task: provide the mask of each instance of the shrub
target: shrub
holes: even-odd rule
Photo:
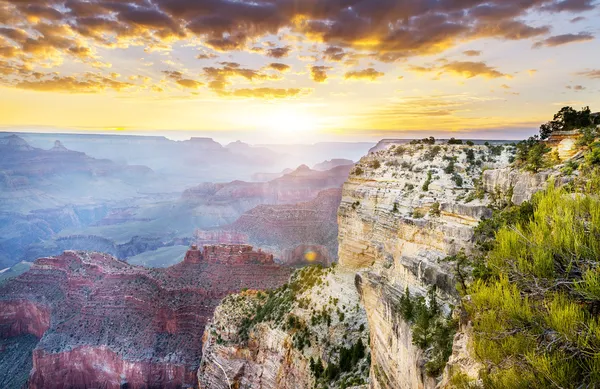
[[[441,310],[435,295],[435,287],[428,291],[427,301],[422,295],[413,299],[407,287],[404,294],[400,299],[398,304],[395,308],[402,318],[406,322],[411,326],[412,332],[413,343],[423,350],[426,350],[427,360],[425,367],[427,374],[431,376],[437,376],[442,372],[445,365],[452,352],[453,338],[457,327],[457,323],[449,317],[446,317]]]
[[[439,202],[435,202],[431,205],[430,212],[429,210],[430,215],[435,216],[437,217],[441,215],[440,207],[440,203]]]
[[[461,187],[462,187],[463,183],[463,179],[462,176],[457,173],[454,173],[452,177],[452,179],[456,185],[456,186]]]
[[[379,160],[376,159],[372,161],[369,166],[373,169],[377,169],[381,166],[381,162],[380,164]]]
[[[453,174],[455,171],[455,164],[454,160],[450,160],[447,166],[444,168],[444,172],[447,174]]]
[[[465,143],[469,146],[474,146],[474,142],[470,140],[469,140]]]
[[[423,185],[422,188],[423,191],[428,191],[429,189],[429,185],[431,184],[433,175],[433,171],[429,169],[426,180]]]
[[[458,139],[456,139],[453,137],[448,140],[447,144],[452,145],[462,145],[463,143],[463,141]]]
[[[469,288],[471,299],[466,307],[474,325],[474,354],[487,364],[488,370],[483,378],[485,387],[502,388],[594,388],[600,380],[600,360],[597,355],[600,348],[600,321],[598,317],[600,310],[600,246],[600,201],[594,193],[597,181],[587,183],[587,188],[576,187],[575,195],[569,195],[564,188],[556,189],[551,183],[546,191],[534,197],[531,212],[524,212],[530,217],[522,218],[519,211],[510,211],[515,218],[511,227],[503,226],[495,233],[496,238],[484,260],[489,274],[484,278],[478,278]]]
[[[364,172],[362,168],[358,166],[354,168],[353,174],[359,176],[363,174]]]

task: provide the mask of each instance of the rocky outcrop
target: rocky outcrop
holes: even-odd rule
[[[548,181],[554,178],[556,184],[562,184],[564,179],[561,175],[560,171],[554,169],[542,171],[535,173],[506,167],[501,169],[488,170],[483,173],[483,183],[485,191],[499,198],[503,198],[506,201],[510,201],[514,204],[519,205],[526,201],[530,200],[534,193],[546,188]]]
[[[226,297],[217,308],[209,326],[205,329],[203,357],[198,374],[199,386],[204,389],[289,389],[319,387],[326,388],[351,387],[368,383],[368,347],[350,367],[333,378],[325,377],[322,369],[317,375],[311,365],[341,367],[340,350],[367,344],[368,334],[365,312],[359,305],[359,297],[353,285],[354,273],[340,269],[307,267],[296,274],[286,289],[280,289],[267,295],[251,291]]]
[[[203,327],[222,297],[245,288],[260,289],[273,288],[285,283],[291,271],[273,263],[271,255],[253,250],[248,246],[228,249],[224,246],[190,250],[184,262],[164,269],[149,269],[130,265],[105,254],[69,251],[60,256],[37,259],[29,271],[0,285],[0,320],[1,338],[8,339],[29,334],[41,339],[33,352],[33,368],[29,377],[29,388],[99,387],[120,388],[124,385],[131,388],[154,387],[176,388],[197,386],[196,373],[201,356]]]
[[[483,197],[480,179],[484,168],[500,168],[507,166],[511,147],[432,145],[408,145],[387,141],[380,147],[376,147],[358,163],[343,188],[342,199],[338,214],[339,232],[339,264],[357,270],[357,284],[366,312],[371,330],[370,346],[372,350],[371,387],[376,389],[435,388],[442,377],[429,377],[424,368],[428,354],[413,344],[411,326],[399,315],[397,307],[407,288],[413,296],[422,296],[433,287],[444,310],[449,313],[452,306],[459,302],[452,270],[442,259],[461,250],[469,252],[472,248],[473,229],[481,218],[489,216],[490,212],[485,206],[489,200]]]

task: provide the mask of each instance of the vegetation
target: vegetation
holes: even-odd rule
[[[441,215],[440,204],[439,202],[434,202],[431,206],[429,213],[433,216],[438,217]]]
[[[379,160],[375,159],[368,165],[373,169],[377,169],[382,166]]]
[[[247,341],[249,337],[249,330],[257,324],[263,322],[270,321],[281,323],[291,310],[293,304],[296,300],[296,296],[317,285],[321,285],[323,282],[322,275],[328,270],[318,265],[316,266],[309,266],[296,271],[290,278],[290,282],[276,289],[268,291],[266,297],[258,306],[254,314],[246,317],[242,321],[238,334],[242,341]],[[306,326],[293,318],[288,318],[286,322],[288,328],[300,330],[301,333]],[[301,350],[306,342],[305,341],[298,340],[296,344]],[[308,338],[307,334],[304,338]]]
[[[426,362],[425,367],[427,374],[431,376],[438,376],[443,370],[448,359],[452,352],[452,348],[453,338],[458,324],[448,315],[444,315],[437,301],[435,294],[435,288],[430,289],[426,300],[423,296],[412,297],[407,287],[404,296],[402,296],[396,309],[404,321],[410,325],[412,330],[413,343],[426,352],[428,361]]]
[[[431,137],[420,139],[422,140],[415,139],[410,142],[411,145],[423,144],[426,145],[434,145],[436,140],[435,139],[435,138],[431,136]]]
[[[436,156],[441,152],[441,146],[437,145],[435,146],[430,148],[424,153],[423,158],[424,160],[429,161],[433,161]]]
[[[431,184],[433,176],[433,171],[431,170],[429,170],[427,174],[427,177],[425,182],[422,187],[423,192],[424,191],[428,191],[429,189],[429,185]]]
[[[577,111],[571,107],[563,107],[559,112],[555,114],[553,120],[541,125],[539,134],[531,137],[517,144],[517,150],[515,162],[518,166],[530,171],[535,172],[543,168],[550,167],[560,162],[557,155],[552,155],[548,146],[542,141],[548,139],[553,132],[560,131],[580,130],[582,136],[579,141],[579,146],[593,146],[594,139],[598,136],[596,127],[600,122],[600,117],[592,115],[589,107],[585,107],[581,110]],[[600,150],[598,156],[600,160]]]
[[[453,174],[455,171],[455,163],[454,159],[450,159],[452,160],[449,160],[448,165],[444,168],[444,172],[447,174]]]
[[[463,143],[463,141],[459,139],[456,139],[453,137],[448,140],[447,144],[452,145],[462,145]]]
[[[569,194],[566,187],[557,189],[550,185],[548,190],[534,197],[532,203],[497,211],[492,219],[482,222],[476,233],[477,239],[486,255],[480,262],[480,271],[473,272],[474,282],[466,288],[471,297],[466,307],[474,324],[474,349],[477,357],[489,367],[484,376],[484,386],[495,388],[590,388],[600,382],[600,245],[600,200],[596,194],[600,181],[596,172],[588,183],[577,185],[574,194]],[[468,262],[462,257],[459,261],[462,267]]]

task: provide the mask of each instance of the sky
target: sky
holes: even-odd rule
[[[318,140],[356,141],[395,137],[452,136],[491,139],[519,139],[532,133],[564,105],[600,111],[600,0],[125,0],[117,1],[89,0],[0,0],[0,128],[4,130],[153,134],[181,136],[190,133],[243,139],[255,143]]]

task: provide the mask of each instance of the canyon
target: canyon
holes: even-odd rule
[[[343,187],[338,212],[339,262],[327,279],[327,284],[311,291],[310,297],[318,290],[325,294],[353,296],[345,302],[361,307],[353,320],[364,323],[370,354],[369,372],[361,375],[356,387],[379,389],[416,388],[428,389],[450,387],[451,374],[461,373],[477,380],[481,365],[471,356],[469,347],[470,325],[461,309],[454,268],[445,258],[462,252],[474,252],[474,231],[480,220],[491,217],[493,203],[500,202],[521,203],[546,186],[548,179],[559,175],[556,168],[532,174],[509,167],[516,149],[510,144],[469,145],[427,144],[385,140],[357,163]],[[341,364],[341,357],[330,351],[348,346],[349,342],[328,337],[333,330],[324,328],[311,317],[328,303],[320,300],[312,312],[303,314],[300,303],[292,303],[291,312],[302,319],[312,340],[324,337],[329,341],[299,352],[291,345],[299,330],[268,321],[256,325],[245,340],[236,335],[248,311],[247,305],[261,307],[260,303],[252,303],[256,298],[243,295],[229,296],[218,308],[204,336],[208,340],[198,375],[201,388],[227,387],[227,380],[241,388],[289,388],[280,377],[286,373],[303,387],[335,388],[350,386],[339,376],[326,381],[307,366],[317,356],[326,364]],[[423,349],[414,343],[413,323],[404,319],[399,308],[407,293],[414,299],[435,297],[442,316],[457,321],[444,369],[432,369],[436,357],[432,347]]]
[[[152,266],[169,266],[180,260],[187,246],[192,243],[194,231],[202,231],[225,240],[214,240],[206,243],[227,243],[226,234],[240,226],[239,234],[246,235],[268,219],[275,224],[276,220],[297,218],[294,241],[289,244],[273,239],[266,241],[252,233],[245,239],[230,243],[246,242],[273,252],[278,262],[299,262],[305,252],[317,253],[320,262],[329,263],[337,259],[335,231],[321,238],[310,231],[315,224],[303,219],[316,216],[307,211],[305,203],[315,200],[323,191],[322,199],[330,198],[328,190],[340,188],[352,166],[352,161],[340,158],[330,160],[314,169],[301,165],[265,182],[234,181],[226,182],[204,182],[195,186],[187,185],[192,179],[184,173],[168,175],[158,166],[160,158],[152,162],[155,169],[92,157],[83,152],[70,150],[60,141],[55,141],[49,149],[34,147],[21,136],[11,135],[0,138],[0,175],[4,186],[0,187],[0,269],[6,269],[22,261],[30,262],[42,256],[58,255],[65,250],[101,251],[124,260],[131,258],[135,263]],[[228,163],[254,170],[271,163],[276,155],[267,147],[256,147],[238,142],[224,147],[211,139],[197,138],[178,143],[147,137],[132,137],[132,144],[174,157],[176,148],[182,148],[180,159],[190,155],[202,155],[202,164],[212,155],[227,159]],[[97,155],[115,156],[106,146],[116,143],[121,150],[129,141],[108,136],[80,137],[64,136],[69,142]],[[329,211],[325,212],[328,227],[335,228],[334,206],[327,201]],[[26,134],[26,138],[40,145],[43,134]],[[224,176],[215,171],[207,176],[222,180]],[[285,211],[271,212],[284,204]],[[98,149],[90,148],[89,139]],[[231,165],[229,171],[240,171]],[[134,148],[132,156],[141,151]],[[145,162],[135,156],[135,162]],[[309,159],[317,159],[313,153]]]
[[[132,388],[158,387],[165,388],[197,387],[196,371],[200,361],[204,327],[220,300],[227,295],[245,289],[272,289],[286,282],[291,269],[274,264],[272,255],[245,245],[212,245],[199,249],[192,245],[181,263],[162,269],[152,269],[131,265],[106,254],[66,250],[61,256],[36,259],[30,270],[0,286],[0,334],[3,344],[2,371],[18,371],[18,376],[12,378],[10,387],[51,388],[77,387]],[[31,367],[18,370],[14,365],[19,362]]]

